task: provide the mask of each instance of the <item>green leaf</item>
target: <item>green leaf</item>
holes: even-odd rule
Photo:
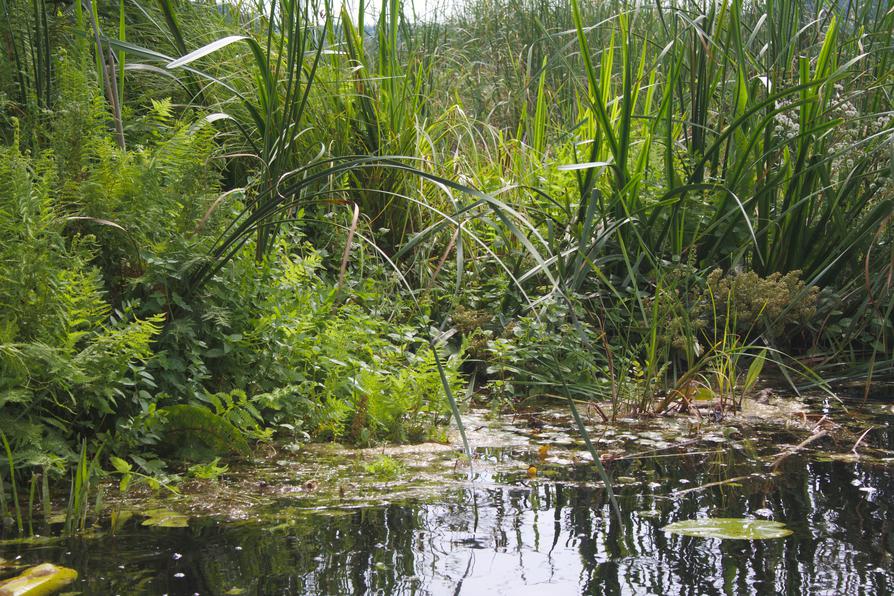
[[[149,526],[171,528],[188,527],[188,516],[172,511],[164,509],[155,509],[145,511],[145,515],[148,515],[147,519],[142,522],[142,526]]]
[[[707,518],[695,520],[686,520],[670,524],[662,528],[664,532],[700,538],[709,538],[737,540],[759,540],[783,538],[793,534],[783,523],[777,521],[746,518]]]
[[[750,390],[754,385],[758,379],[759,374],[760,375],[765,363],[766,350],[764,349],[756,356],[750,365],[746,375],[744,386],[746,391]]]
[[[48,562],[29,568],[16,577],[0,582],[0,594],[40,596],[56,593],[78,578],[78,574],[74,569],[53,565]]]
[[[241,35],[232,35],[214,41],[198,49],[167,64],[165,68],[174,69],[186,65],[236,42],[250,39],[249,37]]]
[[[132,470],[132,466],[126,461],[122,459],[115,456],[110,456],[110,461],[116,471],[122,474],[127,474]]]

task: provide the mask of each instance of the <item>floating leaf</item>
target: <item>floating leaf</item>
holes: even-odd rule
[[[792,531],[780,522],[768,520],[745,518],[706,518],[708,519],[687,520],[670,524],[662,528],[666,532],[701,538],[733,539],[740,540],[759,540],[783,538],[792,534]]]
[[[0,594],[14,596],[42,596],[55,593],[75,580],[78,575],[74,569],[58,566],[49,563],[45,563],[30,568],[13,578],[0,582]]]
[[[154,509],[145,511],[148,518],[142,522],[142,526],[150,526],[171,528],[182,527],[188,527],[188,516],[179,513],[164,509]]]

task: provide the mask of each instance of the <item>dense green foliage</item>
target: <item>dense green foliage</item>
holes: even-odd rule
[[[498,404],[545,396],[594,401],[605,417],[686,407],[694,386],[709,389],[725,404],[741,399],[769,360],[795,382],[817,376],[869,380],[892,372],[892,295],[891,66],[894,17],[883,2],[723,2],[650,4],[470,0],[436,19],[411,19],[399,0],[333,13],[329,5],[285,0],[254,5],[179,1],[57,4],[3,0],[0,130],[0,420],[20,474],[34,467],[59,471],[84,458],[83,439],[158,476],[169,456],[208,460],[278,434],[289,440],[336,439],[360,445],[436,438],[464,392]]]

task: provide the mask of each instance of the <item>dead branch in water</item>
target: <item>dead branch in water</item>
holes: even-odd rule
[[[788,457],[796,453],[810,444],[830,434],[827,430],[822,430],[811,435],[796,446],[777,455],[771,466],[771,470],[775,472],[779,465]]]

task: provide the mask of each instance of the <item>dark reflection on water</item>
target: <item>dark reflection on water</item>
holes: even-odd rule
[[[894,585],[892,508],[894,485],[887,466],[839,462],[811,462],[792,456],[783,467],[781,478],[747,480],[740,486],[717,487],[671,499],[668,492],[751,472],[760,468],[714,455],[663,459],[614,466],[614,472],[653,478],[620,489],[625,528],[622,534],[599,489],[561,482],[497,479],[501,484],[484,479],[479,487],[447,491],[432,503],[406,502],[346,511],[305,511],[282,522],[222,524],[210,519],[192,520],[189,529],[143,528],[134,524],[118,536],[40,546],[0,546],[0,554],[8,559],[20,555],[27,561],[52,561],[76,568],[82,577],[76,588],[86,594],[512,594],[718,594],[888,594]],[[660,529],[670,522],[704,516],[731,517],[750,515],[765,508],[795,531],[789,538],[761,542],[702,540],[664,534]],[[483,455],[499,458],[502,452],[492,451]]]

